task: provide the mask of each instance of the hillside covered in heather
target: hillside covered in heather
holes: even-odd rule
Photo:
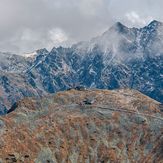
[[[162,151],[163,141],[163,109],[160,103],[144,95],[137,91],[128,89],[123,89],[119,90],[87,90],[83,91],[71,90],[63,92],[59,92],[53,96],[44,97],[40,100],[33,98],[27,98],[17,103],[9,114],[0,118],[0,162],[20,162],[27,163],[31,162],[40,163],[69,162],[67,163],[84,162],[104,163],[109,162],[115,163],[130,162],[135,163],[139,162],[144,163],[162,163],[163,159]]]

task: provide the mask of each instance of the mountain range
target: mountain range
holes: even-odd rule
[[[30,54],[26,54],[21,56],[19,55],[8,53],[0,53],[0,114],[6,114],[7,112],[14,103],[25,97],[31,97],[40,98],[47,95],[73,87],[76,85],[82,85],[88,88],[113,89],[120,88],[131,88],[139,91],[162,103],[163,101],[163,23],[154,20],[148,25],[142,28],[129,28],[119,22],[115,23],[114,25],[101,35],[94,38],[89,41],[81,42],[75,44],[68,48],[62,47],[54,48],[50,51],[43,49],[38,50]]]

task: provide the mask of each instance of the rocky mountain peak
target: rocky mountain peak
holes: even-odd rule
[[[0,71],[4,71],[0,75],[0,91],[1,95],[0,104],[2,112],[10,108],[11,104],[24,97],[31,96],[35,96],[39,97],[50,93],[54,93],[60,90],[66,90],[73,83],[79,83],[87,87],[96,88],[114,89],[117,88],[134,88],[161,102],[163,101],[162,85],[163,77],[162,72],[163,62],[163,41],[162,30],[154,30],[157,25],[161,26],[160,22],[154,21],[144,28],[129,28],[118,22],[103,34],[89,41],[79,43],[69,48],[60,47],[58,48],[53,48],[49,53],[45,48],[37,51],[37,56],[29,60],[22,56],[6,57],[8,56],[3,54],[4,58],[0,60]],[[4,76],[7,77],[8,80],[4,80]]]
[[[123,32],[127,30],[129,28],[127,27],[120,22],[117,22],[110,28],[116,30],[118,32]]]
[[[114,33],[122,34],[127,32],[129,29],[129,28],[120,22],[117,22],[114,24],[107,30],[101,35],[104,36],[108,36],[113,34]]]
[[[150,28],[157,28],[159,26],[163,26],[163,23],[156,20],[154,20],[152,21],[148,24],[149,29]]]
[[[37,52],[38,53],[42,53],[43,54],[44,53],[45,54],[50,52],[45,48],[42,49],[38,49]]]

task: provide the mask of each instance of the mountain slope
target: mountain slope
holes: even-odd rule
[[[8,53],[1,53],[0,51],[0,71],[8,72],[12,73],[16,73],[21,72],[27,69],[27,67],[31,66],[31,64],[30,59],[25,58],[22,56],[14,54]]]
[[[161,48],[163,45],[163,36],[161,32],[163,31],[163,26],[161,22],[153,21],[147,26],[141,29],[133,28],[128,28],[121,24],[122,23],[117,23],[107,31],[101,36],[95,38],[88,42],[82,42],[78,44],[72,46],[72,48],[55,48],[46,56],[45,60],[32,69],[31,72],[35,77],[39,76],[39,84],[48,92],[53,93],[59,90],[62,90],[75,83],[80,83],[88,87],[105,88],[110,89],[121,88],[125,88],[127,87],[136,89],[161,102],[163,101],[163,92],[162,88],[163,78],[163,51]]]
[[[81,42],[72,46],[71,48],[62,48],[64,47],[54,48],[49,52],[45,49],[38,50],[36,53],[32,53],[32,57],[26,57],[19,56],[14,57],[14,65],[9,58],[3,65],[0,61],[0,66],[3,76],[1,76],[9,79],[11,87],[1,78],[0,89],[3,95],[0,100],[1,106],[5,106],[0,108],[2,112],[10,107],[15,102],[23,97],[34,96],[39,97],[62,90],[64,90],[75,85],[83,85],[92,88],[110,89],[123,88],[132,88],[138,90],[155,99],[163,103],[163,48],[163,23],[156,21],[152,21],[149,25],[139,29],[137,28],[128,28],[119,22],[115,24],[100,36],[96,37],[89,41],[85,42]],[[10,100],[14,93],[17,98]],[[23,95],[18,91],[23,89]],[[6,91],[5,87],[8,87],[8,91]],[[6,57],[8,55],[2,55]]]
[[[25,99],[19,102],[14,106],[16,110],[5,116],[0,118],[0,122],[1,126],[0,131],[1,135],[0,140],[0,158],[2,162],[22,162],[26,163],[31,162],[95,162],[134,162],[146,162],[151,163],[155,162],[160,163],[163,161],[162,151],[163,139],[163,115],[161,105],[160,103],[134,90],[124,89],[115,91],[103,90],[92,90],[80,91],[72,90],[64,92],[60,92],[53,96],[49,96],[39,100],[32,98]],[[91,105],[86,102],[91,101]]]

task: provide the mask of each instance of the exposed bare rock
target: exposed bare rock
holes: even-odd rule
[[[163,23],[154,20],[148,25],[142,28],[130,28],[119,22],[115,24],[102,34],[88,41],[80,42],[69,47],[55,47],[50,51],[43,49],[37,50],[34,52],[22,55],[22,56],[9,53],[4,53],[0,52],[0,115],[5,114],[14,103],[26,97],[41,97],[48,94],[52,94],[57,92],[62,91],[74,86],[82,85],[88,88],[109,89],[109,90],[126,88],[135,89],[160,102],[163,103],[163,86],[162,88],[163,79]]]
[[[0,118],[0,158],[1,162],[46,163],[64,162],[73,163],[103,163],[107,162],[116,163],[163,163],[163,118],[162,105],[158,102],[134,90],[125,89],[111,91],[105,90],[88,90],[82,91],[72,90],[64,92],[60,92],[53,96],[46,97],[41,100],[30,98],[25,99],[19,102],[15,106],[16,110]]]

